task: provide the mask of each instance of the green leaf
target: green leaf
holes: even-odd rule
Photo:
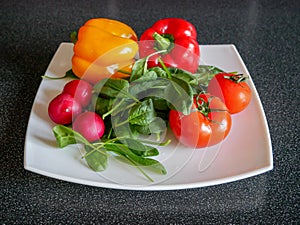
[[[88,164],[90,168],[97,172],[105,170],[107,167],[107,161],[108,155],[105,151],[101,150],[95,150],[95,147],[85,139],[82,135],[68,127],[62,125],[58,125],[53,128],[53,131],[56,138],[58,144],[60,148],[66,147],[67,145],[80,143],[84,144],[85,149],[87,153],[86,153],[84,157]]]
[[[66,77],[74,79],[79,79],[78,75],[77,77],[76,75],[71,68],[70,70],[68,70],[65,74],[65,78],[68,78]]]
[[[130,80],[131,82],[138,79],[143,76],[147,69],[147,58],[144,58],[137,60],[134,64],[132,68],[131,77],[130,75]]]
[[[98,150],[92,149],[91,147],[87,146],[85,146],[85,149],[87,153],[84,157],[86,161],[90,168],[96,172],[100,172],[103,171],[107,168],[108,164],[108,155],[105,151],[100,149]]]
[[[143,101],[134,105],[130,110],[129,113],[128,120],[130,124],[142,125],[146,125],[151,123],[151,122],[155,117],[156,116],[152,101],[151,99],[147,99]]]
[[[95,85],[93,89],[94,89],[94,93],[96,93],[112,98],[123,98],[128,96],[127,93],[128,93],[129,83],[127,80],[121,79],[120,79],[107,78],[103,79],[96,84]]]
[[[111,121],[112,121],[113,125],[114,123],[113,135],[117,137],[138,138],[139,134],[136,129],[133,129],[131,124],[128,123],[127,116],[122,117],[119,115],[116,116],[112,117]],[[126,123],[123,122],[125,121]]]
[[[205,87],[207,87],[210,80],[217,74],[224,71],[214,66],[204,65],[199,65],[199,66],[196,73],[194,74],[197,79],[199,84]]]
[[[157,75],[157,77],[164,78],[168,78],[167,72],[162,68],[160,67],[153,67],[148,70],[150,71],[154,71]]]
[[[125,145],[133,152],[137,155],[144,157],[156,156],[159,155],[159,151],[154,147],[146,145],[141,142],[131,138],[125,138],[127,139],[122,139],[120,142]]]
[[[198,85],[197,77],[193,74],[187,71],[177,68],[168,68],[168,69],[170,72],[173,78],[174,77],[175,77],[179,79],[183,80],[191,85]]]
[[[150,125],[142,125],[144,126],[140,125],[132,125],[132,128],[138,132],[139,134],[146,135],[150,135],[151,133],[149,126]]]
[[[161,118],[159,117],[157,117],[153,119],[149,125],[150,134],[151,133],[155,133],[157,134],[162,132],[166,130],[167,128],[165,121]]]
[[[68,145],[81,143],[87,145],[91,145],[81,134],[68,127],[61,125],[57,125],[53,128],[53,132],[56,139],[59,147],[62,148],[66,147]]]
[[[189,115],[193,102],[193,90],[189,84],[183,80],[173,77],[168,86],[166,87],[165,92],[163,97],[167,100],[171,108],[181,112],[185,115]]]
[[[95,112],[96,112],[101,115],[102,115],[111,110],[115,100],[115,98],[107,98],[101,97],[99,96],[96,101],[95,106]]]
[[[154,55],[158,54],[165,53],[168,51],[166,50],[162,50],[155,52],[151,54],[144,58],[138,60],[134,63],[131,74],[130,78],[130,82],[134,81],[140,78],[146,74],[146,73],[150,71],[154,71],[158,76],[162,76],[165,77],[166,73],[163,73],[162,70],[158,69],[148,69],[147,65],[148,63],[149,58],[153,56]]]
[[[166,130],[166,124],[164,120],[159,117],[155,117],[151,122],[150,124],[144,125],[133,125],[133,128],[139,132],[140,134],[147,135],[154,134],[158,134]]]
[[[193,96],[194,92],[190,84],[183,80],[176,77],[172,77],[172,80],[167,79],[163,78],[157,78],[156,80],[145,82],[138,83],[132,86],[131,86],[129,90],[131,94],[138,95],[140,99],[145,98],[151,99],[153,97],[159,98],[168,102],[171,107],[179,111],[186,115],[189,114],[193,101]],[[143,124],[138,124],[141,125]]]
[[[159,97],[153,96],[147,98],[151,98],[154,106],[155,110],[165,111],[169,110],[169,108],[167,104],[167,101],[164,99]],[[161,96],[161,94],[158,94],[158,96]]]
[[[133,82],[137,82],[135,83],[140,82],[155,80],[157,77],[157,75],[155,71],[148,71],[142,76],[141,76],[138,78],[132,81]]]
[[[131,94],[135,96],[140,96],[141,98],[150,96],[152,92],[157,90],[162,90],[164,91],[169,82],[167,79],[165,79],[159,78],[159,79],[136,83],[134,81],[129,88],[130,95]]]
[[[107,151],[112,151],[118,154],[125,156],[134,162],[140,165],[144,166],[149,169],[151,169],[158,173],[162,174],[166,174],[167,172],[164,166],[158,161],[151,158],[145,158],[138,155],[131,151],[126,145],[106,144],[105,147]]]

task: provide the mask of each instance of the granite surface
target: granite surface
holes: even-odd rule
[[[286,1],[249,0],[243,1],[218,0],[170,1],[159,0],[145,1],[130,0],[58,1],[23,1],[11,0],[0,2],[1,21],[0,94],[1,103],[0,112],[0,138],[1,142],[0,159],[0,224],[7,224],[299,224],[299,103],[299,78],[300,2],[296,0]],[[260,96],[268,121],[272,142],[274,162],[274,169],[266,173],[239,181],[210,187],[182,190],[145,192],[108,189],[81,185],[53,179],[24,170],[23,164],[25,133],[28,120],[35,95],[41,82],[41,78],[60,43],[69,40],[69,33],[77,28],[92,17],[106,17],[120,20],[132,26],[139,36],[149,26],[157,20],[166,17],[179,17],[187,19],[197,27],[199,44],[235,44],[243,59],[251,75]]]

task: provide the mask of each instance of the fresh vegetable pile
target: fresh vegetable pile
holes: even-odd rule
[[[80,29],[78,33],[72,33],[71,38],[74,43],[74,54],[72,60],[72,69],[66,72],[66,77],[74,78],[66,84],[60,94],[55,97],[48,105],[48,114],[52,121],[57,124],[53,129],[55,137],[60,148],[79,143],[83,146],[86,152],[83,157],[91,169],[95,171],[102,171],[107,168],[109,156],[117,155],[135,167],[151,181],[144,168],[163,174],[168,173],[163,165],[153,157],[159,155],[158,146],[164,146],[169,144],[171,140],[163,140],[162,135],[169,128],[179,142],[192,148],[201,148],[214,145],[225,139],[230,132],[232,120],[230,115],[240,112],[246,108],[251,98],[251,91],[246,82],[246,77],[240,74],[232,73],[227,73],[216,67],[209,65],[199,65],[200,51],[195,27],[184,19],[170,18],[159,20],[142,34],[139,42],[134,30],[122,22],[101,18],[88,20]],[[138,51],[140,58],[134,59]],[[155,140],[147,138],[155,136]]]

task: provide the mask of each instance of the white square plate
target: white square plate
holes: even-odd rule
[[[157,158],[167,169],[168,175],[161,175],[146,171],[155,180],[151,184],[137,169],[110,156],[108,169],[99,173],[92,171],[81,157],[80,146],[69,146],[63,149],[58,149],[52,129],[55,124],[48,118],[47,109],[49,103],[62,89],[67,80],[52,80],[44,79],[41,83],[34,102],[28,124],[25,144],[24,165],[25,169],[39,174],[66,181],[95,186],[109,188],[133,190],[169,190],[201,187],[235,181],[266,172],[273,168],[272,148],[267,123],[260,99],[247,69],[234,45],[206,45],[200,46],[201,52],[201,64],[212,65],[229,72],[234,71],[249,75],[248,83],[252,91],[252,99],[249,106],[243,111],[232,116],[233,121],[232,128],[228,136],[221,144],[203,149],[193,150],[179,144],[169,132],[168,137],[172,139],[172,143],[165,147],[159,147],[160,154]],[[73,54],[73,43],[61,43],[44,75],[56,77],[63,76],[71,67],[71,58]]]

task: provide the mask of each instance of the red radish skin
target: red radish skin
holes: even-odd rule
[[[49,103],[48,108],[48,114],[50,118],[54,123],[63,125],[67,125],[72,123],[73,118],[74,118],[79,114],[82,112],[82,108],[80,104],[75,100],[73,96],[67,93],[62,93],[58,95]]]
[[[90,102],[92,98],[92,90],[93,88],[91,84],[83,80],[76,79],[69,82],[64,86],[63,91],[64,93],[68,93],[72,95],[81,105],[82,107],[86,107]]]
[[[83,136],[90,142],[93,142],[100,139],[103,135],[105,130],[105,125],[103,119],[97,113],[89,111],[87,111],[77,116],[77,117],[73,123],[73,130],[80,133]]]

